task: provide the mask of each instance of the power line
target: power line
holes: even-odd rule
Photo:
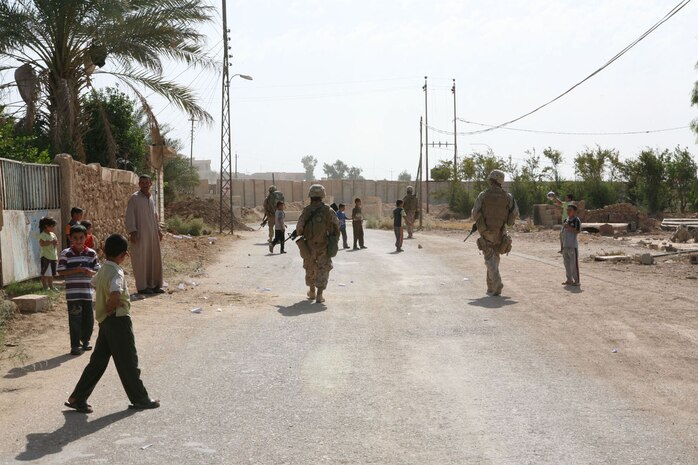
[[[498,129],[521,132],[541,134],[560,135],[587,136],[608,136],[631,135],[637,135],[657,133],[668,132],[689,129],[691,126],[683,126],[659,129],[616,132],[582,132],[560,131],[537,130],[531,129],[504,127],[500,127],[483,123],[474,122],[459,118],[458,121],[484,127],[488,129],[474,131],[458,132],[457,135],[465,135],[480,134],[491,130]],[[453,135],[453,132],[436,128],[430,126],[429,129],[440,134]]]
[[[508,121],[483,130],[466,133],[464,134],[479,134],[492,131],[507,126],[535,113],[560,99],[602,71],[620,58],[641,41],[657,29],[691,2],[691,0],[682,0],[675,6],[661,19],[639,37],[619,52],[602,66],[577,83],[561,94],[549,101],[518,117]]]

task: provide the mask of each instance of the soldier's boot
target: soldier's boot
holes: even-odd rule
[[[316,299],[316,303],[321,303],[325,302],[325,299],[323,295],[323,290],[325,289],[319,288],[318,287]]]
[[[503,284],[500,283],[492,294],[494,296],[500,296],[503,288],[504,287]]]
[[[316,291],[314,286],[310,286],[310,288],[307,294],[308,299],[311,300],[315,300],[316,298]]]

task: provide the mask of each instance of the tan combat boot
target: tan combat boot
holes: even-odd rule
[[[316,294],[315,287],[311,286],[309,292],[308,290],[307,296],[309,300],[315,300],[316,298]]]
[[[325,302],[325,299],[323,295],[323,290],[325,289],[318,288],[316,300],[316,303],[321,303]]]

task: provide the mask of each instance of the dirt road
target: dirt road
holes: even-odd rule
[[[89,416],[62,411],[61,406],[88,357],[71,358],[49,340],[66,337],[58,331],[36,340],[32,363],[22,368],[5,367],[0,400],[0,463],[237,464],[698,464],[698,304],[695,280],[673,286],[669,296],[656,292],[668,287],[648,273],[601,272],[599,268],[582,265],[582,292],[568,292],[559,285],[564,273],[555,248],[520,248],[503,260],[504,298],[484,297],[484,266],[473,242],[462,244],[460,237],[422,236],[406,243],[406,253],[392,254],[392,232],[367,232],[368,250],[338,254],[324,306],[306,302],[301,262],[295,247],[285,256],[267,256],[262,233],[248,233],[207,270],[207,276],[193,289],[134,303],[134,323],[145,383],[152,395],[162,399],[162,409],[132,414],[113,368],[109,369],[90,401],[96,412]],[[201,305],[201,315],[189,312]]]

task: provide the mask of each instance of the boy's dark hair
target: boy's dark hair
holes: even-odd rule
[[[54,226],[57,224],[56,220],[51,217],[44,217],[40,219],[38,226],[40,231],[43,232],[47,227]]]
[[[340,203],[338,206],[338,208],[346,207],[347,206],[343,203]]]
[[[71,217],[78,214],[81,214],[85,211],[81,208],[77,207],[73,207],[70,212],[71,216]]]
[[[84,220],[80,222],[81,225],[85,227],[86,230],[88,230],[92,227],[92,223],[88,220]]]
[[[284,205],[284,202],[282,201],[278,201],[276,204],[277,207],[281,206],[279,205]]]
[[[361,202],[361,199],[360,198],[356,198],[354,202],[357,203],[357,202]]]
[[[398,199],[396,202],[396,206],[399,207],[404,203],[403,200]]]
[[[87,230],[82,224],[79,224],[71,226],[70,230],[70,234],[71,236],[74,234],[81,233],[87,235]]]
[[[569,199],[570,201],[574,200],[574,198],[573,194],[568,193],[567,195],[566,193],[566,199]]]
[[[128,241],[123,235],[119,234],[112,234],[106,239],[104,247],[104,251],[107,258],[114,258],[120,255],[128,250]]]
[[[579,208],[575,205],[573,204],[569,204],[567,208],[571,208],[572,209],[576,212],[578,209]]]

